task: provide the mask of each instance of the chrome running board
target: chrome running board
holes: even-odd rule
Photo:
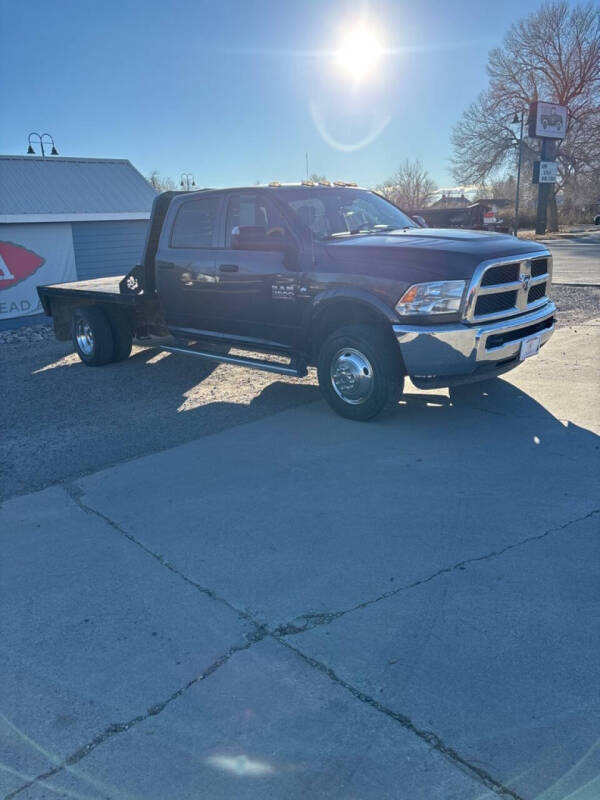
[[[197,356],[212,361],[232,364],[249,368],[295,377],[304,377],[307,373],[306,367],[303,363],[292,358],[288,364],[281,364],[271,361],[242,356],[235,356],[202,350],[191,347],[181,346],[161,345],[160,350],[176,353],[182,353]]]

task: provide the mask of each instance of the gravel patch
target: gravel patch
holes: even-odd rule
[[[551,296],[556,304],[558,309],[556,326],[559,328],[582,324],[591,319],[600,316],[600,287],[567,286],[554,284],[551,289]]]
[[[5,344],[12,344],[35,343],[54,339],[54,330],[52,324],[41,324],[33,326],[16,328],[0,332],[0,345]]]
[[[115,464],[206,436],[317,400],[319,396],[313,369],[303,380],[161,352],[157,349],[134,347],[131,357],[126,361],[92,369],[85,366],[74,353],[71,342],[50,340],[0,344],[0,395],[4,411],[2,434],[0,438],[0,499],[31,491]]]

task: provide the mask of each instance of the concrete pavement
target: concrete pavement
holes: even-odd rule
[[[540,355],[482,392],[451,402],[446,392],[410,392],[394,414],[363,426],[336,417],[319,401],[6,501],[2,509],[2,647],[0,784],[6,797],[215,798],[457,798],[592,798],[598,794],[599,576],[600,379],[598,361],[599,320],[557,333]]]

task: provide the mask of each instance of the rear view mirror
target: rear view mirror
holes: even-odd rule
[[[414,215],[412,218],[419,226],[424,228],[428,227],[427,223],[423,217],[419,215]]]

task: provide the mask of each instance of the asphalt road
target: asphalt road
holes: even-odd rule
[[[578,235],[572,238],[550,239],[544,242],[551,250],[553,257],[553,280],[554,284],[591,285],[600,285],[600,233],[593,233],[585,235]]]
[[[7,440],[0,525],[0,793],[7,798],[244,799],[490,800],[495,797],[593,800],[600,789],[598,735],[600,668],[599,612],[600,318],[588,316],[560,329],[538,356],[472,398],[451,401],[446,391],[409,391],[394,413],[363,426],[335,417],[321,401],[311,380],[287,381],[223,365],[213,369],[192,360],[142,351],[125,363],[94,371],[81,366],[57,343],[3,350],[5,385],[3,432]]]

